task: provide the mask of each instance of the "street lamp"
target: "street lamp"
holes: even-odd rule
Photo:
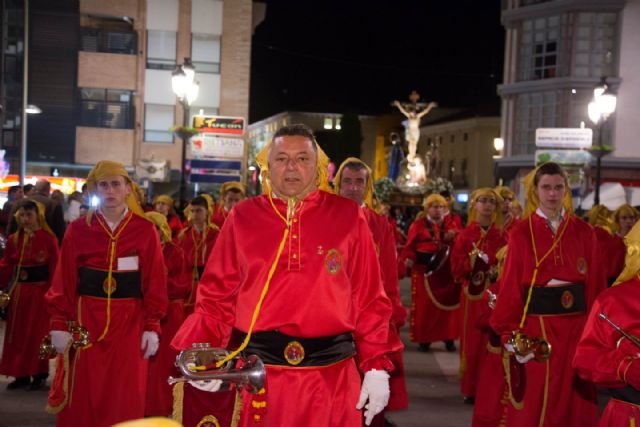
[[[178,64],[172,74],[172,89],[182,106],[183,112],[183,128],[188,127],[189,121],[189,107],[194,102],[198,95],[199,89],[199,84],[195,79],[195,68],[189,58],[184,58],[184,64]],[[179,192],[180,203],[183,202],[186,189],[186,148],[189,136],[185,131],[180,135],[182,140],[181,163],[181,172]]]
[[[606,77],[603,77],[599,86],[594,89],[594,97],[588,106],[588,116],[594,124],[599,126],[598,139],[598,144],[596,148],[591,150],[596,157],[596,171],[594,201],[593,206],[598,205],[600,201],[601,165],[601,159],[611,151],[605,148],[602,141],[602,137],[604,126],[609,116],[615,112],[617,101],[617,97],[606,83]]]

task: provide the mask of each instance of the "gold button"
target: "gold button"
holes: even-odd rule
[[[292,238],[296,239],[298,236],[297,235],[293,235]]]
[[[292,254],[294,255],[292,256],[294,259],[298,257],[297,256],[296,254]]]
[[[293,221],[295,223],[299,222],[298,221],[298,220],[294,218]]]

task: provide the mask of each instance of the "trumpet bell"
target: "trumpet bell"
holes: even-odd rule
[[[46,335],[43,339],[40,345],[39,350],[39,359],[49,359],[54,358],[57,354],[57,352],[51,341],[50,335]]]
[[[507,342],[513,346],[516,354],[520,356],[526,356],[532,353],[534,354],[534,359],[539,362],[543,362],[549,359],[552,348],[549,342],[542,338],[532,338],[520,331],[514,331],[512,335]]]

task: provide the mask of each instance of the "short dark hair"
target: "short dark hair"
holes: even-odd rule
[[[197,196],[190,201],[190,205],[195,206],[199,206],[203,207],[207,210],[209,208],[209,204],[206,198],[201,196]]]
[[[21,189],[20,185],[13,185],[15,186],[11,186],[8,190],[8,195],[11,195],[15,193],[19,190]]]
[[[533,183],[534,187],[537,186],[540,180],[543,175],[559,175],[563,177],[565,181],[569,180],[565,171],[558,163],[552,162],[547,162],[538,167],[534,176]]]
[[[17,203],[16,207],[16,210],[21,208],[24,210],[34,210],[38,213],[38,207],[34,201],[30,199],[22,199]]]
[[[448,190],[443,190],[439,192],[440,195],[447,199],[451,198],[451,192]]]
[[[90,208],[90,206],[85,204],[81,204],[79,207],[79,209],[84,209],[89,210]]]
[[[284,136],[299,136],[307,138],[312,142],[313,151],[317,151],[317,142],[314,135],[313,130],[308,126],[304,124],[299,123],[283,127],[277,130],[273,135],[272,142],[274,142],[276,138]]]
[[[34,188],[34,185],[32,184],[25,184],[23,188],[23,192],[26,193],[28,193],[30,191]]]

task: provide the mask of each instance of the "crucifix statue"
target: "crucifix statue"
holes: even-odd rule
[[[415,161],[418,141],[420,137],[420,124],[421,118],[430,112],[433,108],[437,107],[437,103],[434,102],[426,103],[419,102],[420,96],[415,90],[409,95],[410,103],[402,103],[397,100],[394,101],[392,105],[398,108],[400,112],[404,114],[408,119],[408,123],[406,135],[406,139],[408,144],[408,153],[407,160],[410,162]]]

